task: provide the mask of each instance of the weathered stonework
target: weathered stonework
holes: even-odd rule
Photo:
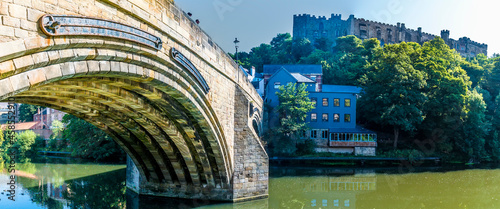
[[[63,0],[15,1],[1,0],[0,12],[3,20],[0,26],[0,100],[14,99],[20,103],[41,105],[64,111],[86,120],[108,133],[130,155],[128,187],[142,195],[234,201],[267,197],[268,160],[258,136],[251,123],[260,124],[263,101],[232,59],[224,52],[188,17],[171,1],[123,0],[83,0],[79,1]],[[101,18],[140,28],[162,39],[163,47],[159,50],[139,43],[111,37],[86,36],[48,37],[37,28],[37,22],[43,14],[75,15]],[[207,82],[210,90],[207,94],[187,70],[172,59],[170,49],[174,47],[190,60]]]
[[[434,39],[436,35],[423,32],[421,26],[416,30],[407,28],[404,23],[398,23],[394,25],[354,17],[354,15],[350,15],[348,19],[342,21],[341,15],[333,14],[328,19],[324,16],[317,16],[306,14],[294,15],[293,20],[293,38],[306,38],[313,42],[319,38],[326,38],[331,44],[335,44],[336,38],[348,35],[354,35],[362,39],[377,38],[383,44],[387,44],[405,42],[416,42],[422,44],[427,41]],[[450,32],[447,30],[443,30],[440,35],[447,45],[459,52],[462,56],[469,57],[474,56],[480,53],[487,55],[487,45],[475,42],[466,37],[456,40],[449,38]]]
[[[355,155],[358,156],[376,156],[376,148],[374,147],[355,147],[354,152]]]

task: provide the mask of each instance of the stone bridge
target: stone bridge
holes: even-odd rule
[[[170,0],[0,0],[0,100],[45,106],[60,110],[84,119],[108,133],[129,154],[127,187],[139,194],[172,197],[235,201],[266,197],[268,193],[268,157],[259,138],[263,101],[232,59],[192,20]]]

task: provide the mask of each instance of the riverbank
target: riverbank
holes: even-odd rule
[[[401,165],[399,164],[408,165],[441,165],[441,158],[437,157],[423,157],[419,158],[407,157],[363,157],[353,156],[351,157],[271,157],[269,160],[271,165],[358,165],[362,166],[369,165],[374,165],[378,166],[383,165]]]

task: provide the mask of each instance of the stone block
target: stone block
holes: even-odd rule
[[[119,62],[115,62],[117,61],[109,63],[111,64],[110,70],[113,72],[121,72],[121,63]]]
[[[62,64],[61,65],[61,71],[63,76],[66,77],[70,77],[76,74],[75,65],[75,63],[73,62],[66,62]]]
[[[26,73],[29,80],[29,84],[32,86],[45,81],[47,80],[45,74],[45,69],[43,68],[38,68],[40,69],[33,70],[26,72],[24,73]]]
[[[59,54],[58,57],[62,63],[63,62],[73,60],[77,60],[78,56],[76,55],[74,50],[72,49],[62,49],[64,50],[55,51]]]
[[[28,33],[28,31],[22,29],[16,28],[14,29],[15,37],[21,38],[25,38],[29,36]]]
[[[26,50],[23,40],[15,40],[17,41],[8,42],[4,42],[0,43],[0,57],[3,57],[19,53],[21,53]]]
[[[13,61],[15,66],[17,70],[29,68],[33,66],[34,64],[34,63],[33,59],[31,55],[27,55],[22,57],[14,59]]]
[[[32,55],[33,61],[35,66],[43,66],[49,63],[49,58],[47,54],[47,52],[40,52]]]
[[[15,68],[14,64],[12,60],[7,60],[9,61],[5,61],[1,63],[0,64],[0,77],[4,77],[2,75],[8,72],[12,72],[16,69]]]
[[[16,18],[25,19],[27,18],[27,11],[26,7],[20,5],[14,4],[9,4],[8,7],[9,11],[9,15]]]
[[[9,79],[3,79],[1,80],[0,81],[0,97],[1,97],[12,92],[13,90],[13,88],[11,84]]]
[[[88,65],[86,61],[77,61],[79,62],[74,62],[75,69],[75,73],[78,74],[87,74],[88,72]]]
[[[59,53],[61,52],[57,51],[47,51],[47,54],[50,62],[52,63],[56,62],[60,59],[60,55]],[[71,51],[72,53],[72,50]]]
[[[111,66],[110,61],[99,61],[99,65],[100,71],[105,73],[110,72],[111,68]]]
[[[61,71],[61,65],[57,64],[56,65],[52,65],[45,67],[45,71],[46,79],[48,80],[61,78],[63,75]]]
[[[6,2],[0,2],[0,15],[8,15],[8,3]]]
[[[27,7],[32,7],[32,5],[31,0],[14,0],[14,2],[12,3],[19,5],[21,5]]]
[[[3,25],[13,27],[19,28],[20,26],[21,20],[18,18],[16,18],[8,16],[2,16],[2,21]]]
[[[20,28],[26,30],[36,32],[38,28],[36,23],[35,22],[31,22],[27,20],[20,20]]]
[[[27,20],[33,22],[37,22],[41,16],[42,16],[46,13],[44,13],[38,10],[32,9],[28,9],[27,12]]]
[[[90,60],[88,62],[87,60],[88,69],[88,73],[98,73],[100,70],[99,63],[98,61]]]
[[[14,29],[13,27],[5,26],[0,25],[0,36],[7,36],[14,37],[15,31],[14,33]]]
[[[26,50],[33,50],[31,49],[38,50],[42,50],[46,49],[54,44],[53,40],[51,38],[39,37],[32,37],[34,38],[29,38],[24,40],[24,42]]]

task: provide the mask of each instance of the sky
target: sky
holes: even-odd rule
[[[341,14],[343,19],[347,19],[351,13],[356,17],[395,25],[398,22],[405,23],[407,28],[416,29],[422,27],[422,31],[439,36],[442,29],[450,30],[450,38],[457,40],[461,37],[467,36],[473,41],[488,44],[488,57],[496,53],[500,53],[500,28],[497,23],[500,18],[500,1],[488,0],[365,0],[173,0],[183,11],[193,13],[192,19],[200,19],[200,27],[221,47],[227,52],[234,53],[235,49],[233,41],[237,37],[239,41],[239,51],[249,52],[252,47],[258,46],[262,43],[268,43],[279,33],[292,33],[293,19],[294,14],[307,14],[330,17],[332,13]]]

